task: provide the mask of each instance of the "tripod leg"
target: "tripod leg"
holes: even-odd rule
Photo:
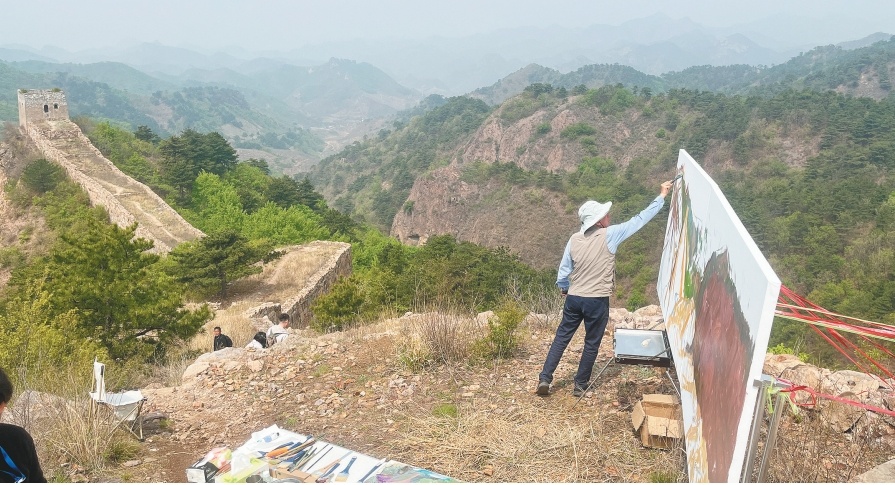
[[[666,375],[669,379],[671,383],[673,388],[677,394],[680,400],[682,398],[681,394],[676,384],[675,383],[673,378],[668,369],[666,369],[665,373]]]
[[[613,358],[610,357],[606,363],[596,376],[592,378],[590,382],[576,402],[576,406],[585,395],[597,381],[600,376],[608,367],[613,361]]]

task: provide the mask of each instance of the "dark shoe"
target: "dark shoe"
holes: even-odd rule
[[[538,385],[536,393],[540,396],[545,396],[549,395],[549,393],[550,383],[545,381],[540,381]]]
[[[581,387],[576,384],[571,394],[575,397],[580,397],[584,395],[586,391],[586,387]]]

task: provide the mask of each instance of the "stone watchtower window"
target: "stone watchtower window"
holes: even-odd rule
[[[55,102],[53,106],[54,110],[58,109],[58,104],[56,103]]]
[[[48,113],[49,110],[48,105],[45,104],[44,107],[44,112],[47,113]]]

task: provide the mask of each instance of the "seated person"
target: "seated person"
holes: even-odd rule
[[[274,344],[282,342],[286,337],[288,335],[287,330],[290,325],[290,316],[285,313],[281,313],[278,319],[279,323],[270,327],[266,333],[268,346],[269,347],[273,346]]]
[[[214,337],[213,344],[213,351],[217,351],[225,348],[233,346],[232,340],[226,335],[221,333],[221,327],[215,326],[213,332]]]
[[[33,439],[25,429],[11,424],[0,423],[0,482],[16,483],[23,482],[48,482],[43,474],[35,448]],[[6,408],[13,395],[13,385],[4,371],[0,368],[0,417]]]
[[[261,349],[266,348],[267,344],[267,340],[265,332],[260,331],[255,334],[253,338],[245,347],[246,348]]]

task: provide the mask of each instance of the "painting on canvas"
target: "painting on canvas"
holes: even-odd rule
[[[779,290],[780,282],[716,184],[685,150],[680,150],[677,170],[684,175],[674,186],[669,205],[669,215],[657,287],[680,386],[690,481],[697,482],[739,481],[745,455],[757,390],[753,383],[760,378]]]

